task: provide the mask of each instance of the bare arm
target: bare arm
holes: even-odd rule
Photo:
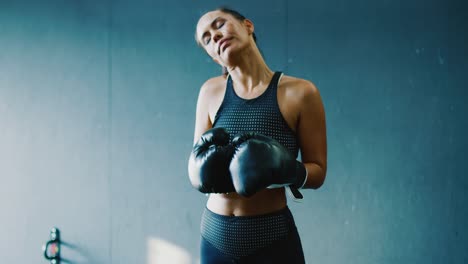
[[[203,84],[200,90],[197,102],[196,113],[195,123],[194,136],[194,145],[198,141],[202,134],[211,128],[212,124],[209,115],[209,90],[210,80],[209,80]]]
[[[302,160],[308,172],[307,181],[304,187],[309,188],[318,189],[324,182],[326,176],[327,166],[327,149],[326,126],[325,113],[323,103],[319,91],[312,82],[305,81],[304,93],[302,98],[297,130],[300,143]]]

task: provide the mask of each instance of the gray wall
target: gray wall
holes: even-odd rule
[[[186,171],[186,166],[192,143],[196,99],[200,85],[208,78],[219,73],[219,69],[196,45],[193,38],[196,21],[206,11],[218,6],[218,1],[58,1],[0,1],[0,258],[2,263],[47,263],[42,257],[41,247],[53,226],[59,227],[66,244],[61,255],[72,263],[196,263],[198,259],[199,223],[206,197],[191,188]],[[261,48],[271,68],[313,81],[320,89],[326,110],[329,166],[326,182],[320,190],[305,190],[305,201],[299,204],[289,201],[301,235],[307,263],[467,263],[468,259],[466,150],[467,118],[467,33],[466,3],[451,1],[301,1],[271,0],[267,1],[232,1],[227,3],[254,21]]]

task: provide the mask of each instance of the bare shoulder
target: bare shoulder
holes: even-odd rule
[[[203,85],[200,90],[199,98],[199,102],[200,108],[205,108],[208,115],[211,123],[213,123],[217,111],[221,104],[224,97],[225,92],[226,88],[226,82],[227,78],[224,76],[219,76],[208,79]]]
[[[225,76],[217,76],[209,79],[205,81],[200,90],[200,93],[204,93],[203,94],[211,97],[224,91],[225,88],[226,78]]]
[[[304,95],[308,93],[317,93],[318,89],[313,82],[308,80],[291,76],[285,75],[283,75],[282,80],[283,81],[281,81],[285,88],[286,88],[292,92],[304,94]]]
[[[308,80],[287,75],[283,75],[281,82],[281,86],[283,90],[284,96],[290,100],[296,101],[293,103],[302,104],[307,103],[316,100],[320,98],[319,90],[313,82]]]

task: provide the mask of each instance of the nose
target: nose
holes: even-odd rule
[[[215,33],[213,37],[214,42],[217,43],[222,37],[221,33],[219,31]]]

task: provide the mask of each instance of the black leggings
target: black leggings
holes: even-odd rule
[[[288,207],[283,209],[269,214],[253,216],[227,216],[216,214],[205,208],[202,218],[201,231],[200,264],[245,263],[282,263],[301,264],[305,263],[304,256],[300,239],[293,217]]]

